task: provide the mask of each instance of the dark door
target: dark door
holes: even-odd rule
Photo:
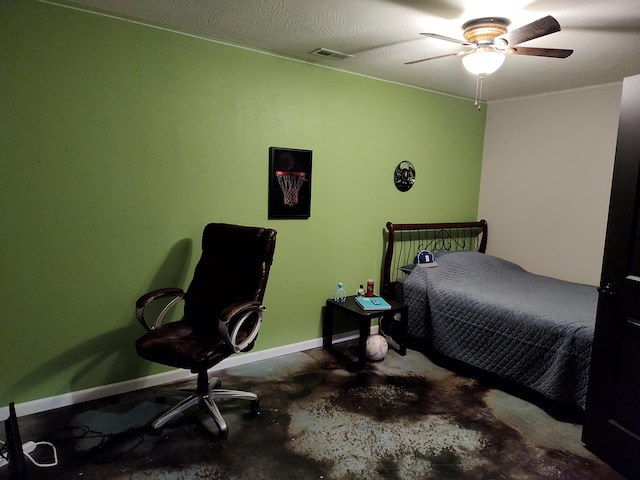
[[[640,478],[640,187],[640,74],[624,81],[614,170],[597,315],[583,433],[583,440],[588,448],[628,478]]]

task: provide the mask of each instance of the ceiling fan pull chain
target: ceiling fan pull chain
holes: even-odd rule
[[[476,106],[478,110],[481,110],[481,106],[482,86],[482,82],[484,78],[484,75],[478,75],[477,78],[476,92],[475,97],[474,106]]]

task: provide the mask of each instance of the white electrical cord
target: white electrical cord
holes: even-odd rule
[[[22,445],[24,454],[33,464],[39,467],[43,468],[56,466],[58,463],[57,451],[55,447],[52,443],[44,441],[37,442],[29,441]],[[49,463],[40,463],[35,460],[31,455],[32,451],[33,453],[39,445],[43,445],[51,447],[53,454],[53,461]]]
[[[2,467],[6,465],[8,465],[8,454],[5,452],[3,452],[3,448],[6,444],[4,441],[0,440],[0,467]]]
[[[43,441],[39,442],[28,441],[22,445],[22,449],[25,456],[36,466],[44,468],[56,466],[58,463],[57,451],[54,445],[51,443]],[[51,446],[53,453],[53,461],[49,463],[40,463],[34,459],[31,455],[40,445]],[[7,456],[3,454],[4,455],[0,455],[0,467],[7,466],[9,462]],[[6,442],[0,441],[4,445]]]

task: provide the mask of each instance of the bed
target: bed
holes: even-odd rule
[[[555,402],[576,405],[583,410],[585,405],[589,367],[598,296],[596,287],[536,275],[511,262],[485,254],[487,242],[487,223],[483,220],[478,222],[407,224],[387,223],[387,245],[383,267],[382,294],[409,305],[408,336],[412,345],[457,361],[529,389]],[[414,256],[421,250],[432,251],[436,265],[427,269],[413,264]]]

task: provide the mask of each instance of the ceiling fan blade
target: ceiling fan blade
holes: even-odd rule
[[[508,53],[518,55],[538,56],[543,57],[562,58],[566,58],[570,56],[573,52],[573,50],[565,49],[543,48],[519,47],[512,47],[508,49]]]
[[[432,33],[423,33],[419,34],[421,35],[442,40],[448,41],[460,44],[467,46],[473,45],[465,40],[461,40],[446,36],[438,34]]]
[[[453,56],[458,56],[462,55],[467,52],[463,51],[453,53],[440,55],[421,59],[407,62],[405,62],[405,65],[409,65],[437,59]]]
[[[531,23],[509,32],[500,38],[505,38],[510,46],[514,46],[521,43],[560,31],[561,28],[557,20],[551,16],[547,16]]]

